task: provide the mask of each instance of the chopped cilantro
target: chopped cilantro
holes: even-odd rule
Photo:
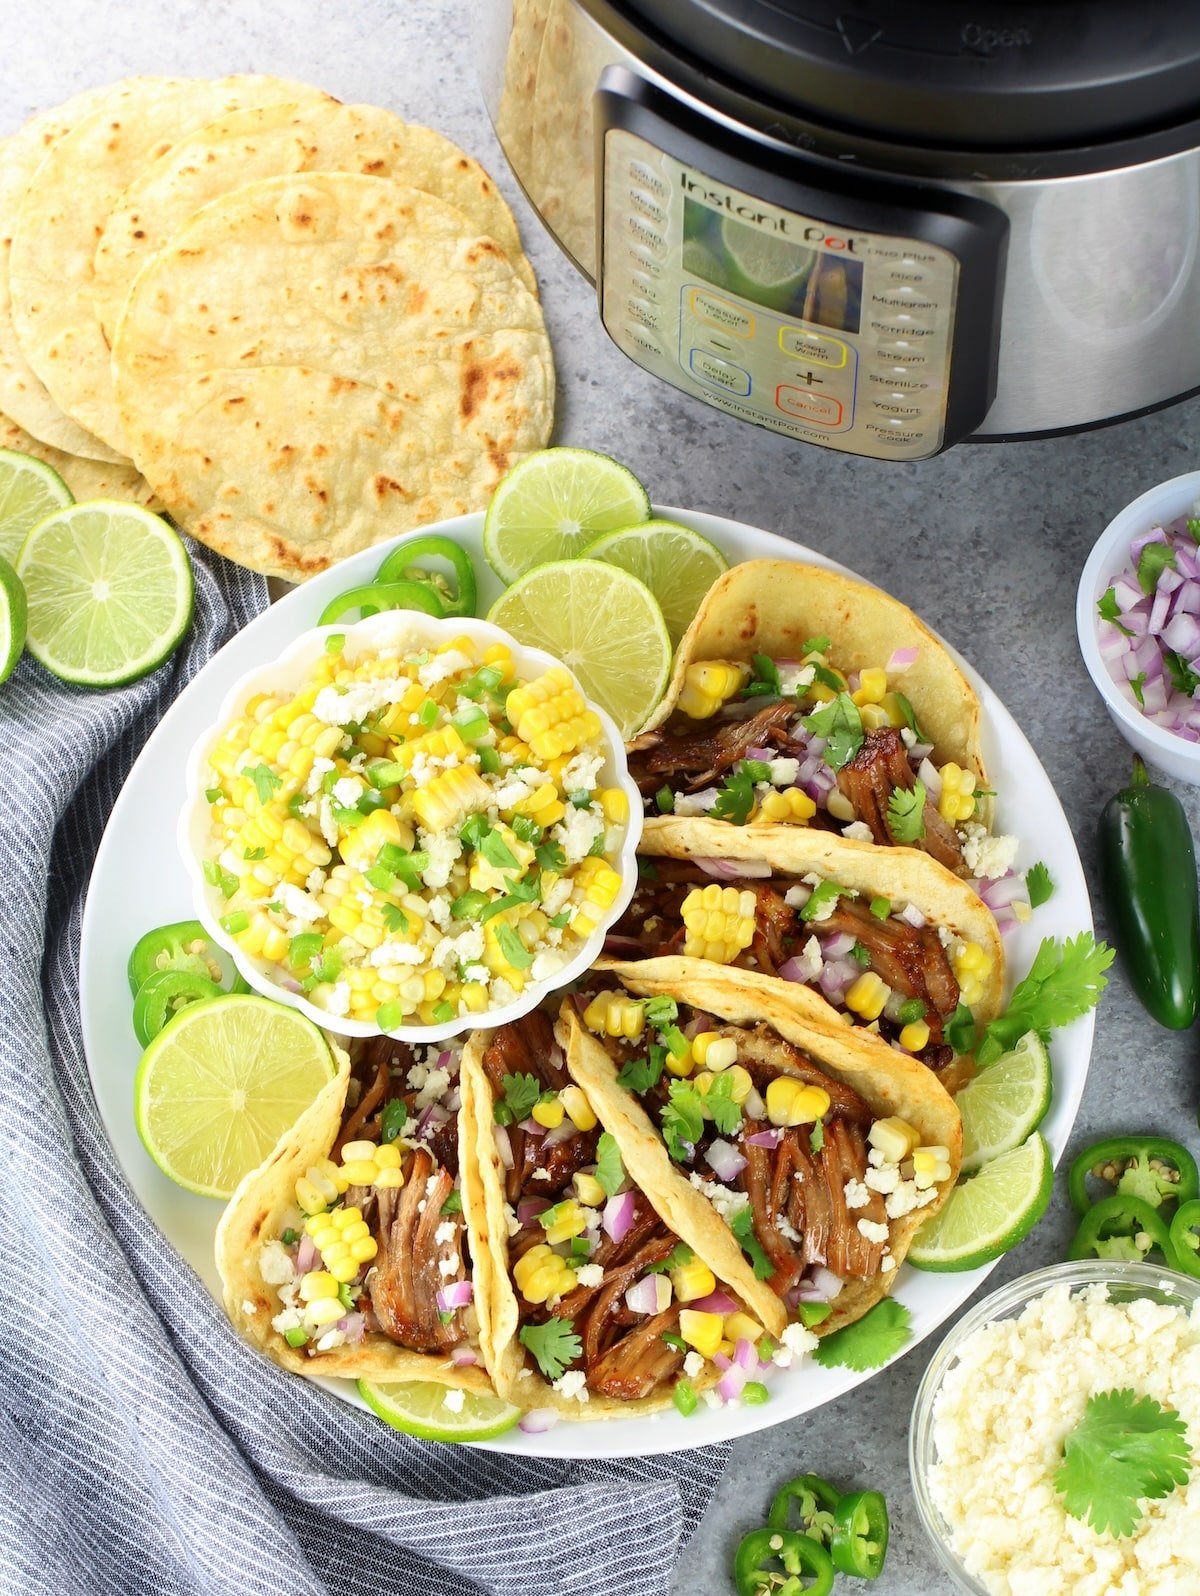
[[[1146,679],[1146,673],[1142,671],[1129,680],[1129,685],[1139,705],[1144,706],[1144,687]]]
[[[971,1052],[976,1043],[976,1028],[972,1011],[960,1001],[950,1019],[944,1026],[943,1035],[955,1053],[960,1055]]]
[[[287,1227],[281,1234],[280,1239],[284,1245],[288,1246],[295,1245],[300,1239],[300,1233],[292,1227]]]
[[[629,1060],[623,1065],[617,1076],[618,1084],[636,1093],[642,1093],[656,1085],[661,1077],[666,1054],[666,1049],[659,1048],[662,1057],[658,1059],[637,1057]]]
[[[694,1261],[695,1253],[686,1243],[678,1242],[666,1257],[646,1267],[644,1275],[666,1273],[689,1264]]]
[[[741,763],[741,767],[754,783],[764,782],[769,780],[771,772],[770,764],[764,760],[746,758]]]
[[[812,667],[814,675],[814,680],[829,688],[837,693],[845,690],[846,684],[845,679],[837,672],[819,662],[813,662]]]
[[[636,855],[636,863],[639,880],[652,881],[659,879],[659,871],[656,865],[650,860],[640,854]]]
[[[752,780],[744,762],[740,762],[725,778],[711,811],[713,817],[742,826],[747,822],[755,800]]]
[[[592,800],[591,789],[581,788],[569,790],[568,798],[573,807],[583,810],[590,807]]]
[[[1118,606],[1115,594],[1115,588],[1111,585],[1101,597],[1097,604],[1097,608],[1100,618],[1112,624],[1127,637],[1134,635],[1130,628],[1126,627],[1120,620],[1121,611]]]
[[[385,902],[382,907],[382,914],[386,928],[390,933],[403,935],[408,933],[410,926],[407,914],[397,905]]]
[[[489,831],[481,840],[478,850],[484,859],[497,869],[508,870],[519,870],[521,865],[498,831]]]
[[[782,696],[782,684],[777,666],[771,658],[762,654],[753,654],[752,658],[753,678],[743,689],[743,696]]]
[[[463,1205],[461,1191],[455,1188],[441,1205],[440,1214],[449,1215],[462,1212]]]
[[[550,1381],[559,1379],[569,1364],[579,1358],[582,1348],[580,1338],[573,1333],[573,1321],[551,1317],[541,1324],[527,1324],[519,1331],[519,1339],[533,1356],[543,1376]]]
[[[657,995],[643,1000],[643,1007],[647,1023],[659,1030],[678,1019],[678,1003],[667,995]]]
[[[525,946],[518,932],[512,926],[502,925],[497,928],[496,936],[503,956],[515,970],[526,970],[532,965],[534,956]]]
[[[602,830],[595,838],[589,848],[587,854],[588,857],[604,857],[606,849],[605,833]]]
[[[481,813],[477,813],[468,817],[459,830],[458,837],[463,847],[478,851],[483,840],[490,832],[490,826],[485,816]]]
[[[810,1148],[813,1154],[818,1154],[822,1151],[825,1141],[823,1120],[818,1120],[813,1124],[810,1134]]]
[[[571,910],[565,909],[551,917],[548,922],[549,926],[558,929],[565,928],[569,923],[571,916]]]
[[[926,789],[922,780],[917,780],[911,790],[894,786],[888,804],[888,827],[896,843],[913,843],[925,837],[924,811],[926,800]]]
[[[1115,957],[1114,950],[1085,930],[1073,939],[1044,938],[1027,975],[1015,988],[1005,1013],[989,1023],[977,1052],[977,1061],[981,1068],[993,1063],[1030,1029],[1043,1033],[1067,1024],[1092,1009],[1107,985],[1106,971]]]
[[[802,718],[802,723],[809,734],[827,739],[823,757],[833,770],[839,770],[854,757],[862,746],[865,734],[859,709],[847,692],[840,692],[834,699],[823,705],[813,713]]]
[[[874,1305],[862,1318],[824,1338],[813,1352],[813,1361],[825,1368],[842,1366],[861,1372],[880,1367],[901,1350],[911,1337],[909,1309],[887,1296]]]
[[[269,803],[274,793],[282,784],[281,778],[264,762],[253,767],[243,770],[242,774],[250,777],[254,784],[260,804],[265,805]]]
[[[923,1000],[914,997],[905,1001],[900,1007],[896,1019],[903,1025],[914,1023],[923,1019],[927,1011]]]
[[[1097,1533],[1130,1536],[1144,1513],[1140,1501],[1161,1499],[1187,1483],[1193,1459],[1185,1425],[1178,1413],[1149,1396],[1138,1397],[1132,1388],[1097,1392],[1088,1398],[1083,1417],[1065,1437],[1063,1461],[1053,1475],[1056,1489],[1063,1497],[1063,1509],[1074,1518],[1088,1521]]]
[[[669,1100],[661,1115],[662,1130],[670,1156],[677,1162],[683,1162],[690,1158],[703,1132],[703,1110],[699,1092],[688,1081],[671,1081],[669,1089]]]
[[[541,1093],[541,1086],[536,1076],[527,1073],[507,1074],[502,1077],[503,1097],[494,1107],[494,1119],[501,1124],[519,1123],[528,1117]]]
[[[840,896],[857,896],[854,891],[843,886],[831,878],[827,878],[819,882],[804,905],[799,910],[799,918],[804,922],[819,921],[825,917],[823,912],[830,903],[835,903]]]
[[[626,1175],[616,1140],[607,1130],[601,1134],[598,1140],[595,1177],[607,1196],[611,1198],[617,1194]]]
[[[740,1124],[742,1117],[741,1107],[732,1097],[734,1082],[732,1073],[722,1073],[715,1076],[703,1098],[704,1107],[719,1131],[724,1135],[732,1134]]]
[[[742,1249],[750,1259],[756,1279],[765,1280],[775,1273],[775,1269],[758,1239],[754,1229],[753,1212],[748,1204],[732,1220],[729,1227]]]
[[[1175,569],[1176,558],[1173,546],[1167,541],[1153,541],[1144,545],[1138,560],[1137,577],[1143,593],[1150,595],[1154,593],[1163,570],[1167,568]]]
[[[538,846],[535,851],[535,855],[538,866],[543,871],[551,873],[562,873],[566,865],[565,852],[559,843],[552,841],[547,841]]]
[[[385,1104],[381,1116],[381,1142],[386,1143],[394,1142],[402,1132],[408,1120],[408,1106],[402,1098],[392,1098]]]
[[[815,653],[827,655],[831,646],[831,639],[827,636],[815,636],[805,641],[802,645],[801,651],[802,657]]]
[[[511,830],[518,839],[530,845],[535,845],[541,842],[544,834],[541,826],[530,817],[523,815],[514,815],[510,823]]]
[[[253,861],[265,859],[266,855],[266,848],[262,846],[254,848],[248,848],[243,850],[243,858],[249,861]]]
[[[1055,890],[1053,881],[1047,866],[1043,861],[1038,861],[1030,867],[1026,873],[1026,881],[1031,906],[1035,908],[1049,900]]]
[[[1163,650],[1163,661],[1175,691],[1189,697],[1193,695],[1200,684],[1200,675],[1192,669],[1182,655],[1172,650]]]
[[[894,694],[897,706],[900,710],[908,727],[921,742],[926,740],[917,721],[914,709],[909,699],[903,693],[898,692]]]
[[[870,967],[872,958],[870,950],[860,941],[856,940],[851,947],[849,956],[855,960],[859,965],[865,968]]]

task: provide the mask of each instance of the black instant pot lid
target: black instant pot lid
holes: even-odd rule
[[[1107,141],[1172,126],[1200,115],[1200,6],[1185,0],[1046,0],[1024,5],[952,0],[669,0],[626,0],[618,8],[716,77],[804,116],[905,141],[950,145],[960,149],[1057,148]]]

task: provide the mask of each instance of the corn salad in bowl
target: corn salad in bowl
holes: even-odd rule
[[[227,696],[217,724],[193,748],[179,838],[198,916],[255,990],[298,1008],[329,1030],[352,1037],[379,1033],[428,1042],[516,1017],[590,966],[634,888],[641,805],[627,773],[621,736],[607,715],[588,703],[566,667],[487,623],[390,610],[348,627],[306,631],[279,660],[244,677]]]

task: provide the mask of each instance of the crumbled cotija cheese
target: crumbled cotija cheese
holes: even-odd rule
[[[994,1322],[966,1338],[933,1407],[937,1462],[929,1471],[932,1499],[952,1528],[953,1546],[969,1570],[994,1596],[1193,1596],[1200,1588],[1200,1483],[1196,1479],[1159,1500],[1145,1500],[1133,1535],[1116,1538],[1066,1514],[1052,1480],[1067,1436],[1083,1416],[1088,1397],[1103,1391],[1128,1387],[1178,1411],[1193,1447],[1200,1451],[1200,1314],[1144,1300],[1113,1304],[1101,1284],[1072,1294],[1065,1285],[1049,1289],[1014,1319]]]

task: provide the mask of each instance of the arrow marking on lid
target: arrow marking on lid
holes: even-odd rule
[[[836,25],[848,53],[855,55],[863,52],[882,37],[883,30],[860,18],[838,16]]]

